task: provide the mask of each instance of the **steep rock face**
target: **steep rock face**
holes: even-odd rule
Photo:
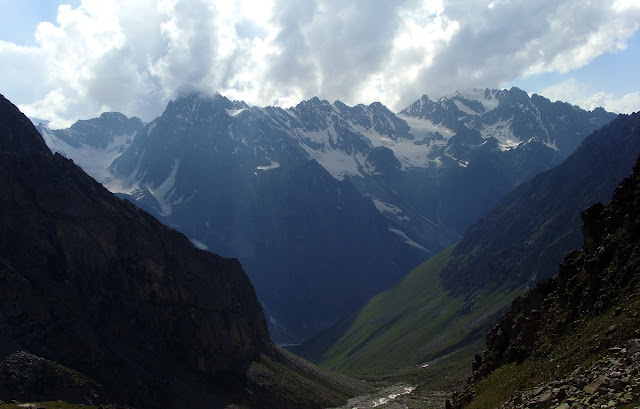
[[[582,251],[574,251],[566,257],[555,277],[540,283],[528,293],[514,301],[509,311],[487,337],[486,348],[482,356],[477,356],[473,366],[475,382],[490,375],[497,369],[512,363],[548,361],[550,357],[565,356],[557,361],[558,375],[563,371],[570,372],[577,368],[568,366],[574,353],[582,361],[598,357],[619,342],[639,335],[639,303],[637,290],[640,283],[640,163],[638,162],[631,177],[624,180],[617,188],[610,204],[606,207],[599,203],[590,207],[582,213],[584,240],[585,245]],[[454,407],[462,407],[474,398],[473,384],[467,390],[455,396]],[[577,369],[574,375],[579,374],[581,369]]]
[[[183,407],[184,403],[203,403],[214,407],[222,404],[230,390],[241,388],[248,367],[269,345],[266,323],[252,286],[236,260],[227,259],[196,249],[185,236],[163,226],[153,217],[129,203],[118,199],[67,159],[51,153],[33,126],[11,103],[2,97],[0,104],[0,256],[2,261],[0,295],[0,351],[3,355],[22,349],[86,373],[98,381],[112,399],[143,407]]]
[[[488,288],[502,287],[512,289],[525,285],[532,286],[535,282],[553,275],[564,254],[581,246],[582,242],[580,231],[580,212],[595,201],[608,201],[619,180],[629,174],[640,152],[640,114],[629,115],[621,115],[614,121],[587,137],[581,146],[559,166],[539,175],[517,188],[501,201],[487,216],[470,226],[452,254],[451,259],[441,272],[442,279],[449,290],[458,295],[470,295]]]
[[[640,165],[636,165],[633,178],[625,179],[618,187],[611,203],[605,208],[600,202],[583,211],[585,249],[570,253],[561,265],[557,276],[537,286],[528,294],[514,301],[511,311],[502,319],[500,325],[489,334],[487,341],[487,349],[483,363],[478,369],[479,374],[487,373],[501,364],[522,360],[536,352],[542,354],[546,352],[536,348],[536,343],[550,343],[566,331],[566,326],[604,312],[614,305],[619,305],[625,295],[635,294],[640,276],[640,259],[637,252],[640,245]],[[517,321],[528,320],[532,325],[515,325]]]

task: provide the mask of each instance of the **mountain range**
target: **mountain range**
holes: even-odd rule
[[[581,133],[611,115],[599,109],[590,113],[514,89],[507,91],[467,91],[432,102],[426,97],[396,115],[379,104],[353,107],[314,99],[289,109],[251,107],[219,96],[188,95],[170,103],[164,114],[149,124],[113,112],[60,131],[39,127],[50,147],[90,167],[99,184],[62,155],[51,153],[25,117],[3,97],[0,101],[0,152],[3,156],[0,189],[3,193],[0,278],[4,282],[0,323],[0,397],[134,404],[139,407],[236,407],[335,407],[366,386],[348,379],[325,373],[270,343],[267,327],[282,340],[302,339],[330,327],[297,349],[325,367],[351,374],[409,379],[452,385],[461,377],[458,364],[478,351],[481,340],[514,298],[549,275],[560,255],[581,245],[578,214],[592,202],[607,202],[618,180],[627,175],[640,154],[640,116],[624,114],[585,138]],[[636,175],[619,186],[609,207],[598,204],[583,212],[585,248],[566,257],[557,277],[542,282],[515,303],[488,337],[485,353],[475,356],[470,386],[454,397],[453,406],[486,407],[565,406],[633,403],[637,371],[625,367],[640,351],[637,335]],[[339,325],[332,326],[385,281],[394,282],[389,265],[400,270],[432,253],[416,232],[426,232],[395,204],[412,203],[408,187],[429,187],[429,175],[478,185],[495,175],[517,188],[505,196],[498,185],[467,208],[486,215],[465,229],[461,242],[437,254]],[[434,220],[423,216],[437,240],[469,223],[447,223],[440,208]],[[256,276],[247,277],[238,262],[205,251],[213,243],[241,253]],[[429,166],[409,166],[407,143],[429,145]],[[100,183],[187,233],[189,239],[134,206],[113,196]],[[499,126],[496,120],[509,105],[515,116]],[[568,117],[571,108],[576,124],[554,133]],[[482,197],[497,203],[490,212],[482,211]],[[448,183],[438,187],[438,201],[447,198]],[[557,123],[541,115],[547,102]],[[415,138],[428,121],[430,137]],[[385,131],[385,146],[375,146],[374,139]],[[535,166],[545,167],[561,164],[536,176]],[[585,397],[567,399],[572,387]],[[542,132],[525,118],[537,116]],[[385,191],[400,201],[381,201]],[[340,156],[349,152],[357,166]],[[369,109],[370,128],[361,113]],[[434,141],[441,136],[446,142],[442,149]]]
[[[395,286],[371,299],[361,310],[331,329],[304,343],[297,352],[326,368],[357,376],[401,373],[424,380],[425,377],[438,378],[452,373],[448,387],[465,378],[468,371],[467,361],[482,348],[484,337],[498,321],[513,299],[535,285],[537,281],[554,275],[565,254],[582,246],[580,213],[595,202],[608,202],[619,181],[630,174],[640,154],[640,116],[636,115],[621,115],[609,124],[588,136],[576,150],[559,165],[523,183],[503,199],[483,218],[469,227],[460,242],[435,256],[413,271]],[[442,373],[433,367],[436,363],[444,368]]]
[[[350,107],[338,101],[331,103],[314,98],[287,109],[252,106],[217,95],[188,94],[169,103],[164,113],[149,124],[111,112],[63,130],[38,128],[51,148],[73,159],[112,191],[119,192],[166,223],[185,233],[197,245],[240,260],[249,274],[268,318],[272,336],[279,342],[297,342],[339,322],[373,296],[391,286],[421,262],[457,241],[468,225],[478,219],[517,185],[560,163],[591,133],[615,117],[601,109],[590,112],[513,88],[509,90],[476,90],[461,92],[433,101],[425,96],[396,115],[380,103]]]

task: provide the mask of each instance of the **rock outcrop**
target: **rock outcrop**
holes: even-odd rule
[[[0,396],[9,396],[19,401],[41,401],[53,396],[65,401],[80,402],[97,400],[102,392],[101,386],[94,381],[79,373],[49,360],[22,351],[18,351],[5,357],[0,363]]]
[[[583,408],[612,408],[638,401],[640,397],[640,340],[632,339],[623,347],[610,348],[606,356],[595,363],[585,368],[579,367],[570,375],[564,378],[545,383],[516,395],[503,405],[501,409],[549,408],[560,409]]]

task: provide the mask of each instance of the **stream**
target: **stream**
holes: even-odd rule
[[[450,397],[450,393],[438,391],[420,391],[413,386],[402,384],[398,384],[393,386],[383,388],[372,394],[360,396],[350,399],[346,405],[335,409],[368,409],[372,408],[381,409],[400,409],[427,408],[440,409],[444,408],[444,401]]]

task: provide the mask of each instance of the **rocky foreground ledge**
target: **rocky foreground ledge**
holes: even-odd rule
[[[587,368],[578,367],[571,376],[540,385],[535,388],[517,395],[513,397],[500,408],[506,409],[535,408],[545,409],[549,408],[558,409],[589,408],[615,408],[638,401],[640,397],[640,339],[632,339],[623,347],[610,348],[606,356]]]

